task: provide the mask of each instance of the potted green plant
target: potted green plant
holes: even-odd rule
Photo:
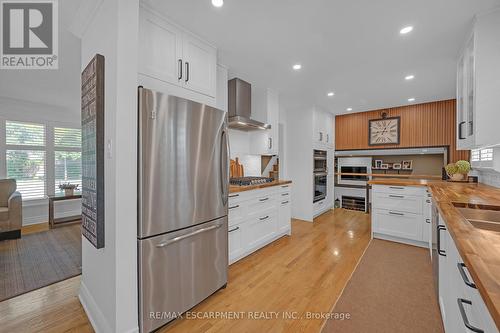
[[[72,184],[68,182],[69,183],[65,183],[59,184],[59,188],[60,190],[64,190],[66,196],[73,196],[74,194],[75,189],[78,189],[79,184]]]
[[[470,172],[471,168],[471,166],[469,162],[464,160],[460,160],[455,163],[451,163],[445,166],[445,169],[449,178],[453,181],[466,181],[468,177],[468,173]]]

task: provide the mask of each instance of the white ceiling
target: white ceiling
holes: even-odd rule
[[[80,111],[80,83],[81,55],[80,40],[70,33],[67,28],[71,19],[75,14],[79,5],[80,0],[65,0],[59,2],[59,70],[0,70],[0,98],[3,97],[48,105],[52,105],[60,107],[59,109],[79,113]]]
[[[144,0],[175,22],[218,46],[220,61],[230,68],[231,74],[247,80],[254,84],[266,86],[280,91],[284,104],[289,107],[318,105],[334,113],[345,113],[347,107],[353,107],[353,112],[408,104],[407,98],[416,97],[415,103],[453,98],[455,94],[455,67],[456,57],[470,27],[474,13],[485,11],[500,4],[500,0],[346,0],[342,1],[336,0],[225,0],[222,8],[213,7],[210,0]],[[415,27],[412,33],[402,36],[398,31],[407,24]],[[302,63],[302,70],[294,72],[291,68],[294,63]],[[415,74],[415,80],[406,83],[404,77],[408,74]],[[335,96],[330,98],[325,95],[330,91],[335,91]]]

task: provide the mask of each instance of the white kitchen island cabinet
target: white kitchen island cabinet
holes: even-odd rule
[[[279,238],[286,235],[291,235],[291,184],[277,184],[279,185],[263,188],[233,193],[229,194],[229,226],[228,230],[229,248],[229,265],[252,253]]]

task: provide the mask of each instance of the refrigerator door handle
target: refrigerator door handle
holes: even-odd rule
[[[221,177],[222,197],[222,201],[225,207],[228,201],[229,174],[229,170],[230,166],[228,161],[229,157],[229,143],[228,139],[227,130],[223,127],[221,135]]]
[[[203,228],[188,234],[176,237],[170,240],[156,244],[157,249],[158,248],[162,248],[164,247],[180,241],[182,240],[196,235],[202,233],[212,230],[220,228],[223,224],[218,224],[205,228]]]

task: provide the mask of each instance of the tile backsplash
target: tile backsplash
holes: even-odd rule
[[[492,186],[500,188],[500,172],[498,172],[492,169],[491,170],[487,169],[474,169],[471,173],[471,175],[475,175],[479,177],[479,182]]]

